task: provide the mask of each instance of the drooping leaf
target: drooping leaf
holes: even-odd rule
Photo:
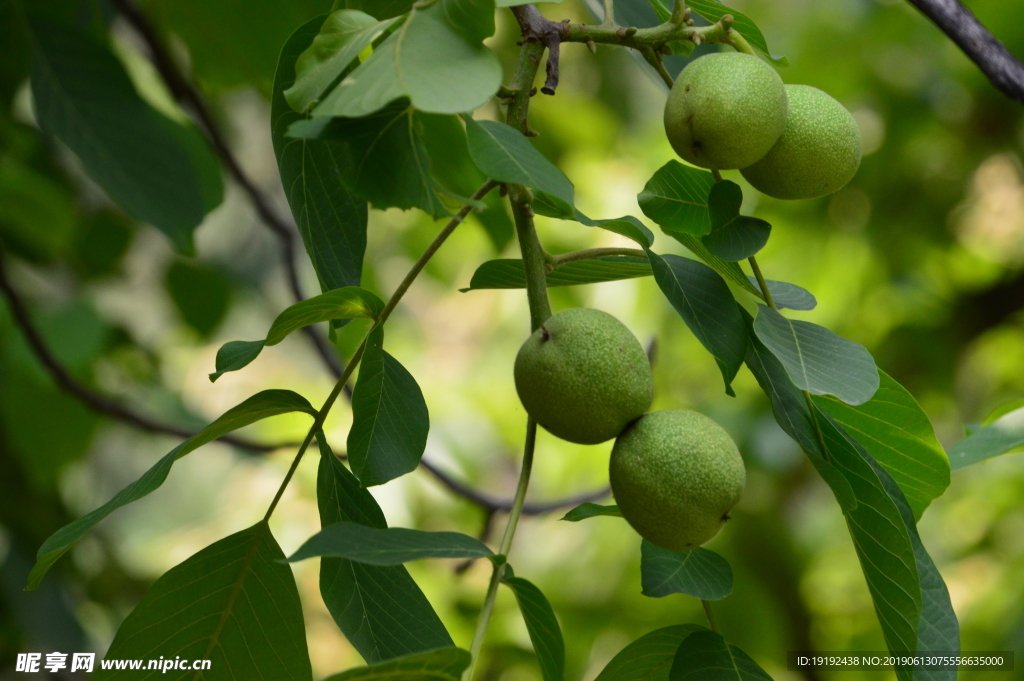
[[[602,516],[623,517],[617,505],[601,505],[589,502],[585,502],[567,512],[560,520],[572,522],[578,522],[589,518]]]
[[[310,46],[300,55],[295,63],[295,83],[284,91],[284,97],[295,111],[303,113],[320,100],[321,96],[328,90],[365,48],[376,40],[395,23],[397,17],[378,21],[372,16],[356,9],[342,9],[328,16]]]
[[[589,284],[647,276],[652,274],[650,265],[646,259],[627,256],[605,256],[592,260],[579,261],[563,265],[548,273],[546,278],[548,287]],[[476,271],[471,279],[470,286],[459,290],[464,291],[484,289],[514,289],[525,288],[525,275],[522,259],[499,259],[485,262]]]
[[[776,306],[781,309],[789,309],[805,311],[814,309],[817,304],[816,298],[808,290],[793,284],[779,281],[767,280],[765,282]],[[757,287],[758,283],[755,277],[749,275],[747,278],[751,285]]]
[[[731,14],[734,18],[733,30],[739,33],[764,57],[777,66],[788,66],[788,58],[772,55],[769,51],[766,41],[761,31],[749,17],[726,6],[716,0],[695,0],[691,2],[687,1],[687,5],[697,14],[712,23],[716,22],[726,14]]]
[[[461,183],[444,172],[454,166],[461,168],[466,164],[452,162],[456,158],[469,158],[465,132],[455,116],[420,113],[403,98],[370,115],[360,118],[318,118],[297,121],[287,130],[290,137],[330,141],[339,150],[337,170],[350,191],[366,199],[376,208],[420,208],[437,219],[452,213],[446,203],[462,202],[455,185]],[[442,152],[443,158],[437,159],[431,149]]]
[[[231,288],[230,282],[223,272],[202,263],[190,260],[178,260],[172,263],[166,274],[166,286],[169,294],[183,320],[193,329],[203,337],[207,337],[220,325],[227,313],[230,302]]]
[[[276,317],[264,341],[232,341],[219,348],[216,358],[216,372],[209,374],[210,381],[216,381],[222,374],[244,368],[258,356],[264,347],[278,344],[294,331],[324,321],[360,318],[376,319],[383,310],[384,304],[376,295],[364,289],[352,286],[328,291],[290,306]]]
[[[711,231],[702,237],[702,241],[711,253],[724,260],[733,262],[745,259],[754,255],[764,247],[770,235],[771,225],[763,220],[741,215],[742,191],[738,185],[726,180],[715,184],[711,189],[708,198],[708,206],[711,223]]]
[[[744,273],[738,263],[725,261],[712,254],[704,245],[700,238],[683,232],[665,230],[667,233],[682,244],[702,261],[717,272],[725,279],[738,286],[763,301],[761,293],[756,283],[752,283]]]
[[[665,164],[651,177],[638,197],[639,204],[645,215],[669,232],[679,232],[696,236],[704,235],[712,229],[708,209],[708,194],[716,182],[709,171],[698,169],[673,160]]]
[[[348,438],[348,456],[354,473],[364,486],[380,485],[417,468],[425,447],[429,426],[428,411],[421,391],[412,375],[395,359],[383,350],[383,328],[377,327],[367,338],[366,346],[352,400],[353,422]]]
[[[503,123],[485,120],[477,121],[466,115],[465,119],[470,153],[478,168],[487,176],[497,181],[524,185],[543,192],[556,200],[555,205],[560,215],[574,215],[574,187],[564,174],[538,151],[521,132]]]
[[[733,575],[728,561],[715,552],[699,547],[683,552],[670,551],[643,540],[641,547],[641,574],[643,595],[651,597],[662,597],[676,593],[683,593],[704,600],[720,600],[732,593]]]
[[[271,104],[271,134],[281,179],[292,214],[323,291],[359,285],[365,248],[368,213],[366,201],[352,196],[342,183],[342,170],[347,162],[341,148],[319,140],[286,138],[289,126],[305,118],[291,109],[282,93],[294,84],[296,59],[313,41],[324,22],[324,16],[309,21],[294,32],[282,49],[275,76]]]
[[[359,117],[375,113],[398,98],[408,98],[413,107],[423,112],[453,114],[474,110],[485,103],[499,88],[502,71],[496,56],[482,42],[494,33],[494,0],[438,0],[420,7],[414,6],[401,26],[374,50],[372,54],[330,92],[323,96],[312,112],[317,117]]]
[[[493,552],[480,541],[470,536],[455,532],[428,532],[405,528],[376,528],[353,522],[339,522],[326,527],[305,542],[288,560],[294,562],[320,556],[332,556],[370,565],[390,566],[427,558],[484,558],[492,556]]]
[[[312,675],[299,596],[290,567],[280,561],[284,556],[264,520],[256,525],[225,538],[200,551],[159,578],[119,628],[107,652],[107,659],[155,659],[157,653],[167,659],[211,660],[210,671],[200,674],[190,669],[143,673],[130,670],[107,670],[98,665],[92,677],[103,681],[146,678],[189,679],[269,679],[308,681]]]
[[[748,332],[732,294],[725,282],[715,271],[697,261],[669,254],[661,256],[648,250],[647,254],[656,280],[662,291],[693,333],[715,359],[722,373],[727,394],[734,395],[731,384],[746,356],[748,340]]]
[[[649,248],[653,243],[654,236],[652,232],[636,218],[632,216],[625,216],[620,218],[595,220],[588,217],[579,211],[575,210],[574,219],[578,222],[587,226],[598,227],[626,237],[636,242],[645,248]],[[544,214],[542,210],[536,210],[540,214]]]
[[[669,681],[669,674],[676,652],[683,640],[693,632],[707,630],[699,625],[687,624],[660,628],[642,636],[625,647],[609,662],[594,681]]]
[[[886,373],[879,369],[880,387],[871,400],[858,406],[850,406],[831,396],[815,396],[814,402],[830,415],[882,465],[899,485],[911,506],[915,518],[919,518],[930,502],[944,492],[950,481],[949,461],[926,415],[910,393]]]
[[[392,659],[367,666],[353,668],[329,677],[323,681],[460,681],[462,673],[469,665],[472,659],[469,652],[455,647],[446,647],[412,655]]]
[[[193,128],[186,128],[163,116],[140,98],[119,60],[105,47],[90,36],[51,21],[33,12],[29,13],[33,47],[31,84],[36,115],[41,129],[61,140],[76,154],[88,173],[113,199],[135,217],[162,230],[181,253],[193,252],[192,233],[211,207],[221,202],[223,189],[219,172],[217,163]]]
[[[680,645],[675,655],[669,674],[669,681],[772,681],[771,677],[751,658],[739,648],[726,642],[722,636],[712,631],[697,631],[687,636]]]
[[[29,577],[28,590],[36,588],[51,566],[89,531],[112,512],[149,494],[162,485],[175,461],[203,445],[233,431],[271,416],[294,412],[303,412],[315,417],[316,411],[305,398],[289,390],[267,390],[256,394],[229,410],[197,434],[169,452],[137,480],[124,488],[105,504],[57,531],[44,542],[38,551],[36,563]]]
[[[513,590],[522,614],[539,663],[544,681],[562,681],[564,676],[565,656],[565,646],[560,627],[550,604],[541,591],[528,580],[514,576],[510,566],[506,565],[502,581]]]
[[[1009,452],[1024,444],[1024,408],[1020,408],[1003,415],[990,424],[972,432],[970,436],[959,442],[949,450],[949,462],[952,470],[957,470],[992,457]]]
[[[507,201],[497,192],[491,192],[482,200],[486,207],[481,211],[476,212],[472,215],[482,226],[493,244],[496,254],[502,253],[515,236],[515,227],[507,206]]]
[[[320,591],[325,604],[341,630],[364,659],[372,663],[454,645],[445,627],[422,592],[403,565],[381,566],[357,563],[344,558],[324,556],[320,563]],[[383,513],[372,496],[334,455],[321,432],[317,437],[321,455],[317,486],[317,495],[321,526],[326,527],[342,522],[360,523],[373,528],[386,529],[387,524]]]
[[[789,320],[774,309],[759,304],[759,311],[753,326],[754,331],[763,344],[779,358],[796,386],[817,395],[831,394],[850,405],[860,405],[870,400],[878,389],[880,382],[878,371],[872,356],[863,346],[843,338],[823,327],[808,322]]]

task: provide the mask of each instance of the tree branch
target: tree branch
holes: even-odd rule
[[[994,86],[1010,98],[1024,103],[1024,63],[1014,55],[962,4],[956,0],[908,0],[942,30],[980,69],[989,79]]]
[[[297,303],[305,299],[300,283],[296,259],[295,234],[290,225],[277,214],[266,197],[241,167],[198,89],[183,76],[148,18],[129,0],[111,0],[117,9],[148,47],[151,61],[174,98],[192,112],[209,146],[219,158],[228,173],[243,190],[263,223],[276,235],[281,245],[281,257],[285,268],[288,285]],[[313,343],[318,353],[336,378],[340,376],[344,368],[325,338],[311,326],[303,330]]]

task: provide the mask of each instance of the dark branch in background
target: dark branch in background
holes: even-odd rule
[[[192,437],[195,433],[187,429],[154,420],[138,413],[94,391],[78,382],[59,362],[50,351],[41,335],[35,327],[23,302],[8,280],[2,257],[0,257],[0,289],[7,301],[14,320],[24,336],[32,352],[61,389],[78,399],[94,411],[148,432],[184,438]],[[421,460],[420,465],[452,492],[480,506],[488,513],[509,510],[513,504],[511,499],[496,498],[478,491],[456,480],[425,460]],[[577,496],[544,503],[527,504],[524,508],[524,514],[537,515],[603,498],[611,492],[606,488]],[[292,444],[264,444],[229,435],[217,439],[223,442],[252,452],[270,452]]]
[[[945,33],[980,69],[989,79],[995,87],[1014,100],[1024,103],[1024,63],[1009,51],[973,14],[970,10],[956,0],[908,0]]]
[[[155,29],[143,13],[129,0],[112,0],[114,5],[148,47],[152,62],[174,98],[181,104],[192,111],[210,147],[220,159],[228,173],[246,194],[261,220],[278,238],[289,287],[296,302],[302,301],[304,297],[299,280],[296,262],[295,234],[291,226],[272,209],[269,200],[245,173],[231,150],[198,89],[182,75]],[[313,327],[305,327],[304,331],[314,344],[317,351],[336,377],[341,375],[343,368],[338,358],[322,335]]]

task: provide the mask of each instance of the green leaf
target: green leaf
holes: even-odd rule
[[[707,234],[712,229],[708,209],[708,194],[716,182],[709,171],[703,170],[672,160],[665,164],[651,177],[638,197],[638,202],[644,214],[668,232],[679,232],[696,236]]]
[[[669,674],[669,681],[772,681],[770,676],[752,659],[738,647],[727,643],[721,635],[711,631],[698,631],[687,636],[680,645],[675,655]]]
[[[385,305],[375,294],[358,287],[346,287],[329,291],[292,305],[280,313],[272,324],[266,339],[262,341],[230,341],[218,350],[215,363],[217,371],[208,375],[212,383],[224,373],[241,369],[256,359],[264,347],[278,344],[292,332],[301,328],[325,321],[359,318],[377,319]]]
[[[814,309],[817,304],[816,298],[806,289],[790,283],[770,280],[765,280],[776,307],[783,309],[789,309],[805,311]],[[752,276],[746,276],[751,286],[759,286],[756,278]],[[758,297],[764,299],[758,292]]]
[[[737,31],[749,42],[752,47],[776,66],[789,66],[788,58],[772,55],[769,51],[766,41],[761,31],[749,17],[714,0],[696,0],[692,2],[688,0],[687,4],[694,12],[710,22],[715,23],[726,14],[731,14],[734,18],[733,30]]]
[[[160,114],[139,97],[119,60],[105,47],[89,36],[29,13],[33,44],[31,85],[39,127],[58,138],[76,154],[88,173],[114,200],[140,221],[152,224],[165,233],[180,252],[193,252],[193,232],[210,208],[221,201],[223,189],[219,172],[211,174],[207,169],[218,165],[194,129],[183,127]]]
[[[880,382],[878,370],[871,355],[863,346],[843,338],[823,327],[807,322],[790,320],[771,308],[759,304],[759,311],[753,326],[754,332],[769,350],[779,358],[796,386],[817,395],[831,394],[850,405],[859,405],[869,401],[878,389]]]
[[[488,547],[473,537],[458,532],[429,532],[405,528],[376,528],[353,522],[340,522],[324,528],[305,542],[287,561],[294,562],[320,556],[332,556],[370,565],[391,566],[428,558],[485,558],[494,555]]]
[[[426,652],[397,658],[363,667],[353,668],[329,677],[323,681],[460,681],[463,672],[471,662],[472,658],[469,652],[455,647],[447,647]]]
[[[452,195],[453,180],[442,172],[453,165],[451,157],[469,157],[465,132],[455,116],[441,116],[419,112],[402,99],[364,118],[320,118],[298,121],[288,129],[291,137],[339,142],[338,170],[347,187],[379,209],[394,207],[403,209],[420,208],[437,219],[451,214],[443,199]],[[444,150],[444,163],[435,159],[432,150]]]
[[[720,600],[732,593],[733,575],[728,561],[715,552],[699,547],[683,552],[670,551],[643,540],[641,547],[642,594],[651,597],[662,597],[676,593],[683,593],[704,600]]]
[[[739,186],[729,180],[716,183],[711,189],[708,198],[708,206],[711,223],[711,231],[702,237],[702,241],[711,253],[723,260],[735,262],[753,256],[762,249],[767,242],[771,231],[771,225],[764,220],[740,215],[740,207],[742,203],[742,191]]]
[[[752,283],[744,273],[738,263],[725,261],[712,254],[703,244],[700,238],[685,233],[665,230],[667,233],[682,244],[702,261],[717,272],[725,279],[736,285],[763,301],[763,297],[756,283]]]
[[[368,213],[366,202],[351,195],[341,182],[342,170],[347,162],[343,150],[336,145],[309,139],[292,139],[285,136],[289,126],[305,118],[291,109],[282,93],[294,83],[296,59],[313,41],[325,20],[322,16],[308,22],[295,31],[282,49],[274,81],[271,105],[271,134],[281,179],[292,214],[323,291],[359,285],[365,248]]]
[[[305,112],[320,99],[365,48],[382,36],[396,22],[397,17],[379,21],[362,11],[351,9],[342,9],[328,16],[310,46],[300,55],[295,63],[295,83],[284,91],[284,97],[295,111]]]
[[[178,260],[172,263],[166,274],[167,291],[184,321],[205,339],[220,325],[227,313],[230,301],[231,287],[228,278],[219,270],[199,262]]]
[[[352,399],[353,423],[348,436],[348,455],[353,472],[364,486],[380,485],[416,469],[425,448],[429,426],[428,411],[421,391],[412,375],[395,359],[383,350],[383,329],[379,327],[370,332]]]
[[[572,522],[577,522],[594,517],[602,516],[623,517],[617,505],[600,505],[589,502],[585,502],[567,512],[560,520]]]
[[[470,154],[478,168],[490,178],[500,182],[519,184],[544,192],[557,200],[556,204],[561,214],[574,215],[574,187],[564,174],[538,151],[521,132],[503,123],[484,120],[479,122],[466,115],[465,119]]]
[[[344,558],[324,556],[320,563],[320,592],[329,611],[341,630],[364,659],[373,664],[402,656],[454,645],[445,627],[422,592],[403,565],[380,566],[357,563]],[[317,495],[321,525],[325,527],[341,522],[352,522],[380,529],[387,529],[385,517],[374,498],[335,456],[321,433],[317,437],[321,455],[317,485]]]
[[[688,624],[664,627],[645,634],[622,649],[605,667],[594,681],[669,681],[669,674],[676,652],[683,640],[693,632],[707,630],[699,625]]]
[[[407,97],[415,108],[424,112],[452,114],[476,110],[498,91],[502,73],[499,60],[482,42],[494,33],[494,0],[438,0],[420,7],[414,6],[404,23],[373,51],[372,55],[329,92],[313,110],[316,117],[359,117],[374,113],[399,98]]]
[[[781,428],[802,447],[821,476],[829,485],[844,511],[851,511],[857,507],[857,500],[852,487],[843,474],[829,462],[817,436],[814,424],[805,395],[794,385],[781,361],[765,347],[753,332],[753,318],[742,308],[741,313],[748,328],[750,342],[745,361],[764,392],[770,398],[774,416]]]
[[[850,406],[831,396],[814,398],[815,403],[832,417],[871,454],[876,461],[883,466],[899,485],[911,506],[915,518],[919,518],[930,503],[944,492],[950,481],[950,465],[945,452],[935,435],[928,418],[910,393],[886,373],[879,369],[880,387],[871,400],[859,406]]]
[[[954,445],[949,452],[949,460],[952,470],[957,470],[986,459],[1006,453],[1024,444],[1024,407],[1002,415],[990,424],[974,431],[971,435]]]
[[[744,360],[748,343],[748,332],[733,296],[725,282],[714,270],[694,260],[669,254],[662,257],[647,249],[648,258],[659,287],[693,333],[715,359],[722,373],[727,393],[734,396],[731,384]]]
[[[162,485],[175,461],[203,445],[235,430],[272,416],[286,413],[303,412],[315,417],[317,412],[306,399],[296,393],[286,390],[267,390],[256,394],[229,410],[197,434],[169,452],[137,480],[124,488],[107,503],[73,522],[65,526],[46,539],[38,551],[37,561],[30,574],[27,589],[35,589],[51,566],[89,531],[112,512],[149,494]]]
[[[493,245],[496,253],[501,254],[515,236],[514,223],[509,213],[506,200],[497,192],[491,192],[482,200],[486,207],[484,210],[472,214],[485,230]]]
[[[548,287],[589,284],[648,276],[652,274],[650,265],[645,258],[626,256],[604,256],[597,259],[573,262],[561,266],[548,273],[546,277]],[[499,259],[485,262],[476,271],[471,279],[470,286],[459,290],[464,291],[486,289],[518,289],[525,288],[525,274],[522,259]]]
[[[597,220],[592,219],[583,214],[579,210],[575,210],[574,215],[575,221],[587,226],[598,227],[626,237],[638,243],[643,247],[648,248],[653,244],[654,237],[651,231],[636,218],[632,216],[625,216],[620,218]],[[538,210],[538,214],[545,214],[542,210]]]
[[[564,676],[565,656],[565,647],[560,627],[550,604],[541,591],[533,584],[527,580],[514,576],[510,566],[506,565],[502,581],[513,590],[522,614],[539,663],[544,681],[562,681]]]
[[[157,580],[119,628],[106,654],[107,659],[155,659],[158,654],[165,659],[210,659],[210,671],[204,674],[188,670],[174,670],[172,674],[151,672],[142,676],[136,671],[97,669],[92,679],[107,680],[150,678],[173,679],[265,679],[307,681],[312,677],[300,599],[290,567],[279,562],[284,556],[265,521],[218,541],[174,567]]]

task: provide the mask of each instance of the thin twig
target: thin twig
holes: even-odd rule
[[[1019,102],[1024,102],[1024,64],[976,18],[972,12],[957,0],[908,0],[942,30],[980,69],[989,79],[993,85],[1007,96]]]
[[[157,32],[146,16],[129,0],[111,0],[118,10],[148,47],[152,63],[174,98],[193,113],[208,144],[219,158],[230,176],[242,188],[261,220],[277,237],[281,246],[281,258],[284,265],[289,288],[297,303],[305,298],[300,284],[296,256],[295,233],[290,224],[280,217],[272,207],[268,199],[241,167],[197,87],[182,75]],[[314,327],[305,327],[304,332],[313,343],[318,353],[336,378],[344,371],[340,361],[327,341]]]

